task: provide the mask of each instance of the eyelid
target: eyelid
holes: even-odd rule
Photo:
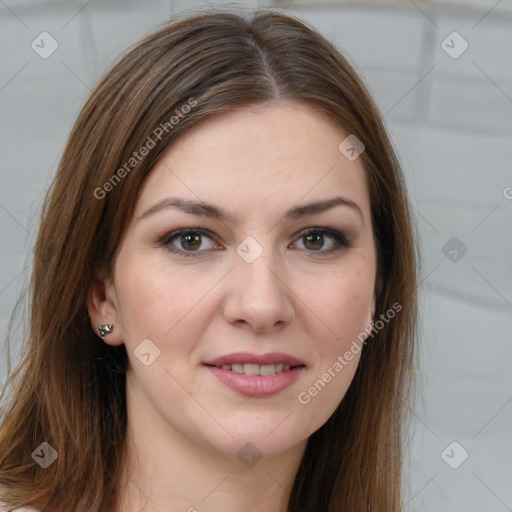
[[[186,256],[197,256],[212,249],[207,250],[189,251],[181,250],[176,248],[172,246],[171,241],[176,238],[190,234],[198,234],[207,238],[211,239],[214,243],[218,245],[218,242],[216,242],[215,237],[209,230],[202,228],[180,228],[167,233],[158,240],[158,243],[162,246],[166,247],[169,251],[174,253]],[[223,249],[215,249],[218,250],[225,250]]]
[[[294,242],[303,238],[311,234],[318,234],[332,238],[335,242],[333,248],[327,250],[311,251],[306,251],[309,255],[321,257],[325,255],[331,255],[341,250],[350,248],[354,245],[346,236],[344,232],[332,228],[316,226],[312,226],[301,230],[295,235]],[[159,245],[166,247],[171,252],[187,257],[193,256],[198,256],[205,252],[209,252],[213,249],[190,251],[175,248],[171,243],[173,239],[190,234],[199,234],[208,238],[218,245],[215,235],[207,229],[190,227],[177,229],[167,233],[158,240]],[[224,250],[224,248],[216,250]]]
[[[335,229],[323,227],[313,227],[311,228],[307,228],[299,232],[300,236],[296,239],[302,238],[310,234],[315,234],[319,233],[333,238],[339,243],[347,247],[352,247],[352,242],[348,238],[343,231],[340,231]]]

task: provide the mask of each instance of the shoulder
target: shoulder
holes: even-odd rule
[[[5,505],[5,504],[0,502],[0,512],[38,512],[36,509],[32,508],[28,508],[26,507],[14,509]]]
[[[26,508],[26,507],[14,509],[13,508],[5,507],[0,506],[0,512],[37,512],[39,511],[33,508]]]
[[[7,505],[2,501],[0,501],[0,512],[39,512],[37,509],[29,507],[18,508],[14,508]],[[0,489],[5,490],[5,487],[1,486],[0,485]]]

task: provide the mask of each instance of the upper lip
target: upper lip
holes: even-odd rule
[[[233,364],[244,364],[244,363],[261,365],[278,364],[284,364],[292,366],[301,366],[305,365],[302,361],[288,354],[282,353],[269,353],[260,355],[246,352],[241,352],[237,353],[234,353],[204,362],[205,365],[219,366]]]

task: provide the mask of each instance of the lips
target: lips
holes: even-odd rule
[[[276,394],[293,385],[305,370],[305,364],[295,357],[282,353],[272,353],[261,355],[246,353],[235,353],[205,362],[205,367],[224,384],[236,392],[252,397],[264,397]]]
[[[270,353],[261,355],[243,352],[226,355],[203,363],[206,365],[211,366],[221,367],[224,365],[245,364],[262,366],[269,365],[286,365],[292,367],[301,366],[305,366],[302,361],[288,354],[282,353]]]
[[[223,370],[229,370],[240,374],[244,374],[248,376],[271,376],[291,369],[291,366],[286,364],[281,363],[275,364],[259,365],[251,363],[236,363],[234,364],[230,364],[222,365],[219,367]]]

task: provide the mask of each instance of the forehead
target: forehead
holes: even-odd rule
[[[363,211],[369,209],[366,172],[360,158],[350,162],[337,147],[349,134],[306,104],[285,101],[245,107],[207,119],[186,132],[165,154],[150,173],[140,193],[136,208],[136,216],[167,196],[177,196],[219,204],[229,211],[245,213],[249,210],[262,214],[267,210],[284,210],[298,202],[307,202],[340,194],[358,203]]]

